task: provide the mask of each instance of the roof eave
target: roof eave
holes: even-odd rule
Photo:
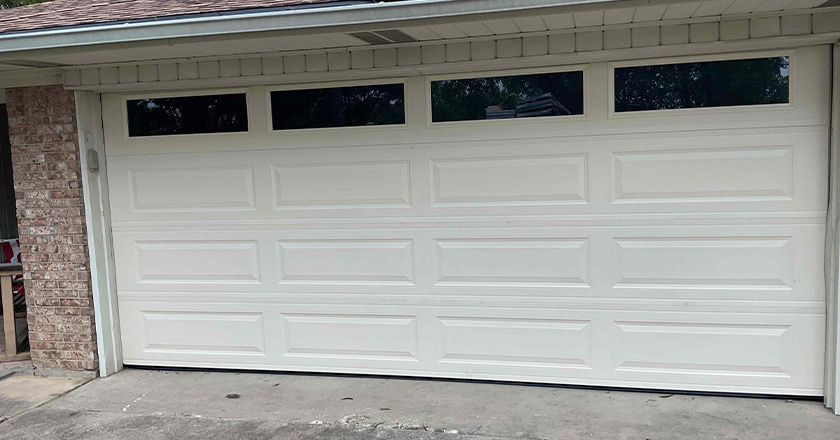
[[[237,34],[250,34],[260,32],[325,28],[484,14],[502,13],[514,11],[525,12],[540,9],[580,6],[590,8],[629,7],[656,4],[677,3],[692,0],[455,0],[408,0],[397,2],[342,5],[316,8],[297,8],[236,14],[189,16],[165,20],[79,26],[0,34],[0,53],[56,48],[127,42]]]

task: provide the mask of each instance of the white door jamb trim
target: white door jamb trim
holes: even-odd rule
[[[113,252],[111,236],[110,209],[108,194],[107,175],[105,167],[106,158],[104,144],[100,94],[89,92],[75,91],[75,98],[79,139],[79,159],[81,164],[90,267],[100,376],[104,377],[120,371],[123,367],[120,330],[119,325]]]
[[[833,410],[835,414],[840,415],[840,406],[837,399],[840,394],[840,327],[840,319],[838,295],[840,291],[838,283],[838,273],[840,273],[840,205],[840,157],[840,68],[840,41],[832,46],[831,99],[830,137],[829,206],[827,219],[826,238],[826,353],[824,405]]]

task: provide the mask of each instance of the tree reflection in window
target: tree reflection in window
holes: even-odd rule
[[[789,99],[789,57],[772,57],[766,58],[657,65],[615,68],[615,111],[619,112],[750,105],[788,103]]]
[[[379,125],[405,124],[404,91],[403,83],[382,85],[279,91],[271,92],[272,125],[274,130]]]
[[[127,101],[128,124],[129,136],[133,137],[167,135],[210,133],[243,132],[248,130],[246,93],[232,94],[193,96],[186,97],[154,98]]]
[[[432,81],[431,89],[432,120],[437,122],[553,116],[576,115],[583,114],[583,71],[556,73]]]

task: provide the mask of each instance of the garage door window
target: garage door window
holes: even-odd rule
[[[525,75],[439,80],[431,82],[432,122],[467,121],[471,120],[523,118],[553,116],[583,115],[583,71]]]
[[[245,93],[154,98],[126,100],[129,137],[242,132],[248,132],[247,102]]]
[[[771,57],[764,58],[640,66],[616,68],[614,72],[615,90],[615,112],[628,112],[658,110],[773,104],[789,103],[789,57]]]
[[[274,130],[323,128],[405,124],[404,84],[383,84],[379,85],[272,91],[270,96],[272,125]]]

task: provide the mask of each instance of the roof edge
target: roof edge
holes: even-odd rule
[[[187,15],[165,20],[84,25],[62,28],[52,28],[4,34],[0,34],[0,53],[113,43],[232,34],[355,25],[505,12],[588,5],[607,9],[607,5],[629,7],[687,2],[695,0],[459,0],[407,0],[399,2],[353,3],[342,2],[338,5],[309,8],[291,8],[235,14]]]
[[[106,22],[99,22],[54,26],[30,29],[23,29],[0,32],[0,37],[29,34],[30,35],[54,31],[63,31],[76,29],[83,30],[89,30],[102,27],[146,23],[156,23],[197,18],[227,16],[232,16],[283,11],[314,9],[329,7],[342,7],[376,3],[383,0],[333,0],[328,2],[316,3],[304,3],[292,5],[280,6],[252,7],[238,9],[189,13],[128,19],[117,19]],[[29,6],[37,6],[38,4],[26,5]]]

